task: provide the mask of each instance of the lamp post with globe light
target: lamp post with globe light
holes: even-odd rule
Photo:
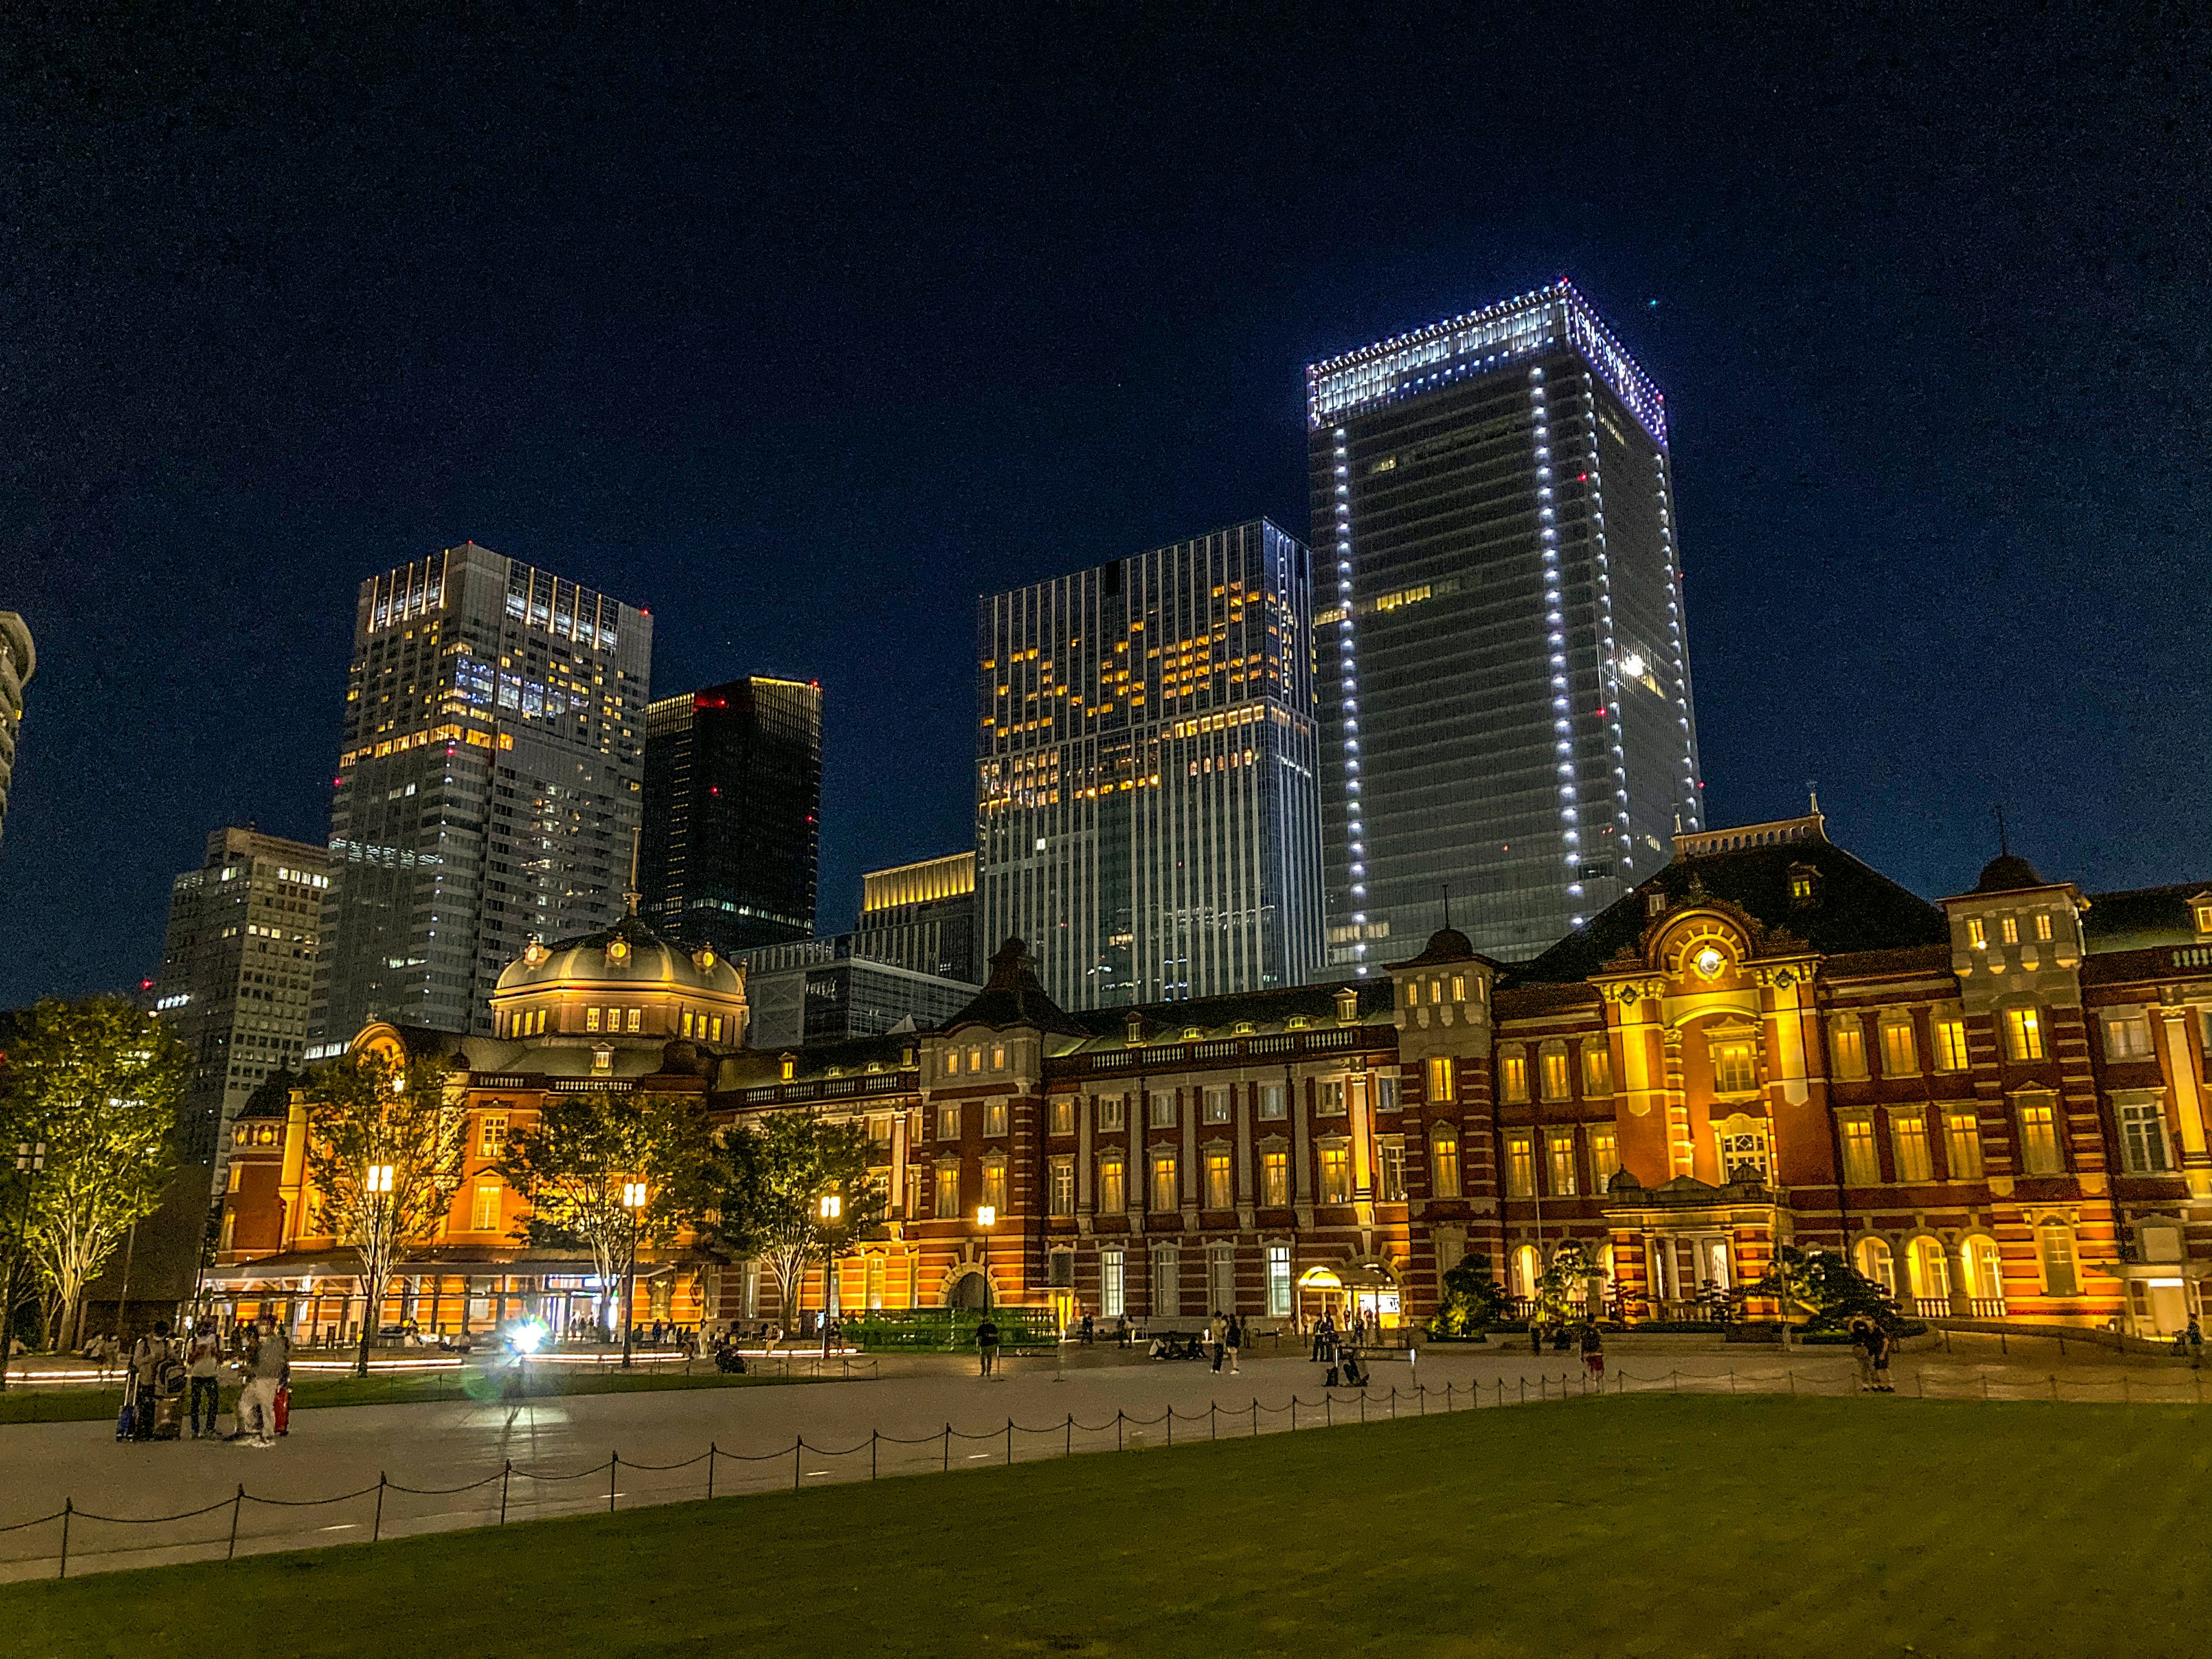
[[[820,1316],[822,1355],[826,1358],[829,1353],[835,1252],[824,1238],[822,1308]],[[835,1193],[825,1193],[819,1199],[818,1212],[825,1233],[832,1231],[842,1218],[842,1196]]]
[[[994,1304],[995,1294],[990,1268],[990,1249],[991,1231],[997,1219],[996,1206],[988,1204],[978,1206],[975,1218],[983,1235],[983,1273],[987,1310]]]
[[[647,1184],[641,1181],[623,1182],[621,1202],[629,1214],[630,1231],[625,1268],[623,1312],[623,1369],[632,1369],[635,1284],[638,1241],[640,1212],[649,1201]]]

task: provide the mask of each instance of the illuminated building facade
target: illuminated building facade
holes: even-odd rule
[[[323,954],[316,972],[313,1050],[336,1054],[372,1020],[488,1035],[491,989],[530,939],[575,935],[621,915],[639,818],[653,622],[644,611],[470,543],[368,579],[360,589],[343,742],[334,786]]]
[[[180,1160],[201,1166],[204,1183],[222,1182],[217,1154],[229,1145],[228,1126],[249,1097],[270,1078],[301,1069],[306,1050],[324,902],[329,888],[327,849],[235,828],[211,833],[202,866],[179,873],[173,883],[162,963],[155,986],[155,1012],[193,1056],[193,1072],[179,1107]]]
[[[757,676],[652,702],[647,710],[640,884],[646,915],[678,937],[728,953],[752,946],[811,938],[815,926],[821,787],[822,691],[817,684]]]
[[[1329,965],[1338,973],[1366,974],[1438,925],[1448,886],[1453,917],[1482,951],[1509,962],[1531,958],[1665,863],[1669,836],[1702,825],[1694,708],[1686,640],[1665,408],[1660,395],[1582,296],[1565,282],[1310,366],[1307,374],[1324,810]]]
[[[1301,983],[1319,967],[1319,816],[1310,651],[1310,573],[1306,549],[1270,522],[1261,520],[982,600],[979,605],[976,885],[982,938],[1032,940],[1044,985],[1067,1008],[1109,1007]]]
[[[914,971],[969,983],[979,983],[975,854],[965,852],[863,874],[862,903],[854,939],[854,952]]]
[[[4,832],[8,799],[12,782],[13,768],[24,711],[24,688],[35,672],[36,659],[31,633],[19,613],[0,611],[0,832]]]
[[[1575,1240],[1602,1267],[1602,1299],[1630,1321],[1690,1316],[1762,1275],[1782,1243],[1841,1252],[1917,1316],[1969,1322],[2020,1319],[2168,1335],[2197,1311],[2211,1260],[2212,881],[2092,896],[2002,855],[1966,892],[1929,904],[1831,843],[1817,815],[1677,838],[1673,859],[1553,951],[1509,970],[1448,929],[1367,980],[1073,1012],[1057,1006],[1018,940],[996,951],[985,989],[937,1030],[782,1052],[611,1036],[611,1073],[642,1089],[700,1088],[718,1122],[801,1108],[866,1122],[890,1204],[886,1226],[836,1263],[841,1308],[1018,1304],[1184,1330],[1232,1308],[1260,1326],[1352,1304],[1390,1322],[1426,1317],[1449,1268],[1479,1253],[1522,1298],[1562,1242]],[[298,1212],[298,1109],[288,1125],[243,1116],[222,1281],[235,1305],[301,1308],[301,1275],[346,1272],[328,1252],[286,1242],[283,1217]],[[670,1254],[670,1306],[719,1319],[783,1318],[820,1304],[811,1276],[801,1310],[777,1309],[767,1275]],[[502,1127],[526,1109],[553,1060],[469,1039],[468,1109]],[[557,1005],[586,995],[568,981],[598,971],[589,942],[532,993]],[[489,1226],[468,1239],[479,1278],[517,1271]],[[514,1200],[479,1173],[475,1213],[513,1224]],[[465,1206],[457,1199],[453,1234],[425,1258],[454,1261]],[[460,1285],[439,1291],[453,1329]]]

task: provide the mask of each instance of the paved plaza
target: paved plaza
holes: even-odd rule
[[[1234,1376],[1193,1362],[1154,1362],[1102,1352],[1008,1362],[996,1379],[976,1377],[973,1361],[947,1356],[887,1360],[878,1381],[538,1399],[514,1405],[469,1402],[300,1411],[288,1438],[267,1450],[221,1441],[118,1445],[106,1423],[42,1424],[0,1427],[0,1528],[71,1505],[69,1573],[220,1556],[230,1547],[234,1509],[239,1553],[478,1526],[517,1520],[701,1498],[708,1493],[709,1443],[715,1495],[962,1469],[1219,1437],[1287,1432],[1419,1413],[1536,1404],[1591,1392],[1578,1355],[1532,1352],[1504,1338],[1489,1348],[1454,1347],[1376,1364],[1368,1390],[1323,1389],[1322,1369],[1296,1357],[1255,1357]],[[2049,1340],[1960,1339],[1902,1355],[1895,1377],[1900,1396],[2192,1403],[2201,1395],[2201,1376],[2184,1367]],[[1610,1347],[1605,1391],[1856,1393],[1856,1362],[1846,1349],[1732,1346],[1705,1338],[1619,1340]],[[0,1579],[50,1577],[57,1571],[62,1528],[54,1522],[0,1533]],[[233,1504],[241,1482],[255,1501]],[[190,1519],[139,1523],[195,1510]]]

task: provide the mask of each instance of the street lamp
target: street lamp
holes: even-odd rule
[[[979,1206],[976,1212],[977,1224],[983,1231],[983,1267],[986,1288],[986,1306],[988,1310],[994,1300],[994,1289],[990,1271],[990,1231],[995,1224],[997,1212],[995,1206],[986,1204]]]
[[[647,1183],[641,1181],[623,1183],[621,1202],[630,1216],[630,1235],[626,1268],[623,1316],[623,1326],[622,1368],[631,1369],[635,1284],[640,1211],[648,1203]]]
[[[820,1319],[822,1354],[826,1358],[830,1351],[830,1327],[832,1297],[835,1251],[824,1242],[822,1307]],[[842,1194],[826,1192],[819,1199],[818,1213],[825,1232],[834,1228],[842,1217]]]
[[[43,1140],[18,1142],[15,1151],[15,1169],[23,1178],[23,1194],[15,1244],[9,1255],[3,1295],[0,1295],[0,1389],[4,1389],[8,1367],[13,1354],[17,1264],[24,1249],[33,1187],[38,1174],[43,1170],[47,1149]]]

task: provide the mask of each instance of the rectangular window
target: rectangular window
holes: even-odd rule
[[[1856,1017],[1837,1020],[1831,1027],[1831,1045],[1835,1076],[1841,1080],[1861,1080],[1868,1077],[1863,1026]]]
[[[1270,1317],[1286,1318],[1291,1311],[1292,1279],[1290,1247],[1284,1245],[1269,1245],[1267,1250],[1267,1311]]]
[[[2001,935],[2002,943],[2008,945],[2017,944],[2019,940],[2018,923],[2014,917],[2006,916],[2001,921]]]
[[[1962,1017],[1945,1015],[1936,1018],[1932,1023],[1936,1068],[1938,1073],[1953,1073],[1965,1072],[1968,1067],[1966,1024]]]
[[[1049,1108],[1050,1121],[1050,1133],[1056,1135],[1073,1134],[1075,1131],[1075,1115],[1076,1102],[1073,1097],[1058,1097],[1052,1101]]]
[[[1385,1113],[1394,1113],[1400,1109],[1400,1079],[1394,1072],[1377,1074],[1375,1081],[1376,1110]]]
[[[1528,1097],[1526,1058],[1519,1053],[1500,1054],[1497,1062],[1501,1100],[1507,1103],[1525,1103]]]
[[[1150,1207],[1155,1212],[1172,1212],[1179,1207],[1176,1158],[1172,1152],[1154,1152],[1151,1162]]]
[[[1921,1112],[1893,1111],[1889,1115],[1897,1178],[1900,1182],[1922,1182],[1932,1179],[1932,1159],[1927,1121]]]
[[[1286,1118],[1286,1092],[1284,1084],[1262,1084],[1260,1093],[1260,1118],[1264,1121],[1279,1121]]]
[[[1123,1213],[1127,1206],[1124,1157],[1118,1151],[1101,1157],[1098,1163],[1098,1185],[1097,1208],[1101,1214],[1117,1215]]]
[[[2008,1060],[2017,1062],[2036,1061],[2045,1059],[2045,1049],[2039,1011],[2033,1008],[2007,1009],[2004,1017]]]
[[[480,1158],[489,1160],[496,1159],[503,1156],[508,1132],[508,1118],[503,1115],[488,1116],[480,1120],[478,1152]]]
[[[1278,1148],[1262,1150],[1261,1154],[1261,1202],[1268,1206],[1281,1207],[1289,1204],[1288,1155],[1286,1151]]]
[[[1123,1133],[1127,1127],[1127,1098],[1121,1096],[1101,1097],[1097,1102],[1099,1128],[1102,1133]]]
[[[2055,1175],[2063,1172],[2057,1132],[2055,1105],[2046,1097],[2038,1099],[2022,1098],[2018,1109],[2021,1138],[2023,1169],[2029,1175]]]
[[[1006,1102],[988,1102],[983,1107],[983,1133],[987,1136],[1005,1136],[1008,1132],[1010,1108]]]
[[[1349,1148],[1340,1144],[1321,1146],[1318,1155],[1321,1185],[1321,1202],[1328,1204],[1342,1204],[1349,1202],[1352,1195]]]
[[[2139,1061],[2149,1059],[2152,1054],[2150,1031],[2148,1020],[2139,1013],[2107,1015],[2104,1021],[2104,1042],[2106,1059],[2111,1061]]]
[[[958,1165],[947,1164],[936,1166],[934,1170],[933,1216],[938,1219],[957,1218],[960,1213],[960,1183]]]
[[[1465,975],[1453,975],[1450,981],[1452,1000],[1455,1003],[1464,1003],[1466,1000],[1467,982]]]
[[[1235,1248],[1231,1245],[1221,1244],[1209,1247],[1207,1252],[1207,1307],[1218,1313],[1233,1312],[1237,1305]]]
[[[1156,1317],[1178,1317],[1182,1311],[1179,1249],[1175,1246],[1161,1246],[1155,1249],[1152,1257],[1152,1315]]]
[[[1126,1310],[1125,1255],[1120,1249],[1109,1249],[1100,1251],[1100,1310],[1103,1317],[1115,1318],[1124,1316]]]
[[[1969,918],[1966,923],[1970,945],[1973,950],[1986,949],[1987,940],[1985,922],[1981,918]]]
[[[980,1204],[1003,1214],[1007,1209],[1007,1163],[1002,1156],[985,1159],[982,1168],[982,1186]]]
[[[1207,1124],[1227,1124],[1232,1121],[1231,1092],[1227,1087],[1208,1087],[1204,1091],[1202,1121]]]
[[[1451,1106],[1457,1104],[1455,1064],[1451,1056],[1433,1056],[1426,1063],[1426,1093],[1429,1103],[1433,1105]]]
[[[1534,1170],[1531,1132],[1518,1129],[1509,1133],[1504,1136],[1506,1191],[1509,1197],[1523,1198],[1530,1196],[1534,1189]]]
[[[1177,1121],[1176,1097],[1171,1091],[1156,1091],[1151,1094],[1148,1121],[1151,1127],[1156,1128],[1172,1128]]]
[[[1431,1142],[1431,1194],[1437,1197],[1455,1198],[1461,1195],[1460,1147],[1457,1132],[1447,1127],[1439,1127],[1432,1132]]]
[[[1405,1152],[1402,1139],[1391,1139],[1381,1141],[1378,1151],[1378,1200],[1386,1203],[1404,1202],[1406,1196],[1405,1173]]]
[[[1869,1186],[1880,1183],[1881,1173],[1872,1121],[1866,1117],[1857,1116],[1838,1120],[1838,1131],[1843,1150],[1844,1182],[1853,1186]]]
[[[995,1045],[992,1050],[992,1067],[995,1070],[1006,1070],[1007,1060],[1007,1049],[1002,1045]]]
[[[641,1030],[642,1007],[633,1006],[627,1010],[625,1015],[625,1029],[629,1031],[635,1032]],[[714,1036],[719,1038],[719,1020]]]
[[[1233,1206],[1235,1201],[1231,1153],[1225,1150],[1208,1150],[1204,1156],[1204,1170],[1206,1208],[1224,1210]]]
[[[2038,1229],[2039,1254],[2043,1271],[2046,1293],[2052,1296],[2072,1296],[2079,1293],[2075,1244],[2071,1231],[2063,1225],[2048,1224]]]
[[[1581,1049],[1584,1095],[1593,1097],[1608,1097],[1613,1091],[1609,1047],[1595,1042],[1585,1042]]]
[[[957,1075],[959,1069],[959,1054],[957,1048],[946,1051],[944,1059],[943,1070],[947,1077]]]
[[[1611,1181],[1620,1170],[1617,1130],[1613,1125],[1590,1127],[1588,1133],[1594,1190],[1601,1194],[1606,1192]]]
[[[598,1032],[600,1029],[600,1009],[595,1006],[586,1008],[586,1030],[589,1032]]]
[[[1968,1112],[1952,1112],[1946,1116],[1947,1149],[1950,1177],[1954,1180],[1975,1180],[1982,1177],[1984,1171],[1980,1132],[1977,1115]]]
[[[1753,1044],[1748,1038],[1714,1042],[1711,1046],[1715,1093],[1721,1094],[1741,1094],[1754,1091],[1756,1085]]]
[[[2051,941],[2053,938],[2053,926],[2051,915],[2046,912],[2039,912],[2035,917],[2035,937],[2039,941]]]
[[[971,1074],[978,1073],[982,1069],[982,1048],[978,1045],[968,1048],[966,1063],[968,1072]]]
[[[1540,1072],[1543,1096],[1547,1101],[1564,1100],[1569,1097],[1569,1076],[1568,1058],[1564,1048],[1547,1048],[1540,1054]]]
[[[938,1109],[937,1121],[937,1139],[942,1141],[957,1141],[961,1137],[961,1107],[957,1104],[940,1104]]]
[[[2118,1112],[2127,1170],[2133,1174],[2161,1174],[2171,1168],[2161,1109],[2155,1102],[2124,1105]]]
[[[1883,1074],[1887,1079],[1918,1075],[1919,1070],[1914,1028],[1910,1020],[1892,1019],[1883,1022],[1880,1027]]]
[[[479,1184],[474,1190],[470,1230],[478,1232],[498,1231],[501,1217],[501,1187],[496,1184]]]
[[[1577,1191],[1577,1173],[1572,1129],[1559,1129],[1547,1132],[1547,1175],[1551,1193],[1556,1196],[1574,1196]]]
[[[1345,1115],[1346,1109],[1346,1088],[1343,1079],[1323,1080],[1319,1086],[1317,1114],[1325,1116]]]

